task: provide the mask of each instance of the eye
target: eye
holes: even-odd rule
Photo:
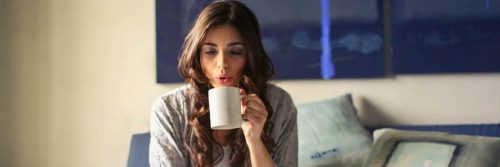
[[[228,52],[232,55],[241,55],[242,53],[243,52],[232,51]]]
[[[210,55],[212,56],[217,54],[217,51],[213,50],[209,50],[205,51],[205,54]]]
[[[229,54],[231,55],[238,56],[243,54],[243,51],[240,49],[231,49],[233,50],[229,50]]]

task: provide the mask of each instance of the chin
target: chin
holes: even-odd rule
[[[236,85],[232,84],[227,84],[229,85],[223,84],[218,84],[214,86],[215,88],[218,87],[238,87]]]
[[[224,83],[218,83],[212,84],[214,83],[210,84],[215,88],[220,87],[238,87],[237,84],[231,83],[226,83],[228,84]]]

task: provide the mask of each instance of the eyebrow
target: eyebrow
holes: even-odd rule
[[[232,42],[227,45],[228,46],[242,45],[244,45],[240,42]],[[203,43],[202,45],[217,46],[215,43],[207,42]]]

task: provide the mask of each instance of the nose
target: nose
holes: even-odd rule
[[[224,53],[222,53],[218,55],[217,64],[217,68],[220,69],[227,69],[229,67],[226,56]]]

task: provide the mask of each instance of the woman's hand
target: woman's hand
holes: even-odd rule
[[[242,119],[243,117],[242,128],[247,144],[262,143],[261,137],[262,131],[268,115],[268,113],[264,104],[260,98],[255,94],[251,94],[247,95],[246,91],[240,88],[240,95],[242,95],[241,105]]]
[[[242,129],[249,149],[251,162],[251,166],[258,167],[271,167],[275,165],[261,138],[262,131],[268,115],[268,113],[264,104],[260,98],[256,94],[252,94],[248,95],[243,89],[240,89],[240,95],[242,95],[241,106],[242,116],[243,120],[242,125]]]

